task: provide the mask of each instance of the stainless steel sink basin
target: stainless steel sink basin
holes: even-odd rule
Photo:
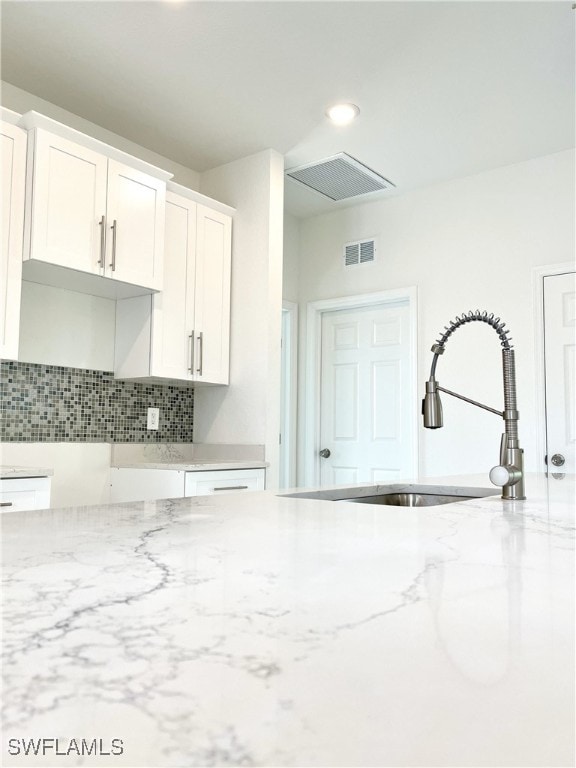
[[[280,495],[294,498],[313,499],[327,501],[350,502],[405,507],[426,507],[453,503],[478,498],[482,498],[500,494],[499,490],[495,488],[485,488],[454,486],[444,486],[424,485],[404,483],[381,485],[327,488],[289,493]]]
[[[460,501],[468,500],[475,497],[460,495],[434,494],[432,493],[385,493],[377,495],[346,499],[346,501],[350,501],[360,503],[386,505],[408,507],[425,507],[452,503]]]

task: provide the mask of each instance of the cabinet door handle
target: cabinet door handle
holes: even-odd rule
[[[13,506],[13,502],[0,502],[0,507],[8,507]]]
[[[110,265],[113,271],[115,271],[116,257],[117,228],[117,220],[113,220],[113,223],[111,227],[112,231],[112,259]]]
[[[105,215],[103,215],[100,220],[99,225],[101,227],[100,240],[100,257],[98,263],[103,269],[105,265],[106,236],[106,226]]]
[[[189,336],[190,344],[190,365],[188,371],[193,375],[194,363],[194,329]]]
[[[198,332],[198,354],[199,362],[197,370],[198,375],[202,376],[203,362],[203,332]]]
[[[233,486],[213,488],[212,491],[216,492],[217,491],[224,491],[239,490],[243,490],[248,489],[248,485],[239,485],[237,486]]]

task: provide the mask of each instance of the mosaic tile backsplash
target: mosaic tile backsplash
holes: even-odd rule
[[[0,364],[0,442],[110,442],[115,443],[192,442],[194,389],[190,387],[130,382],[114,379],[112,372],[107,372],[37,364],[5,361]],[[159,430],[152,431],[146,429],[147,407],[158,407],[160,411]]]

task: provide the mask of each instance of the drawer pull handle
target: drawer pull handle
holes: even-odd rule
[[[248,485],[240,485],[236,486],[231,486],[214,488],[211,490],[216,491],[220,491],[239,490],[243,490],[248,489]]]
[[[9,507],[13,505],[13,502],[0,502],[0,507]]]

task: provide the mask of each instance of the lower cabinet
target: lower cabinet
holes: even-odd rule
[[[0,512],[23,511],[37,509],[47,509],[50,505],[50,497],[51,479],[47,477],[38,477],[36,478],[12,478],[0,480]]]
[[[111,488],[110,499],[111,503],[139,501],[153,501],[158,499],[181,498],[184,494],[184,471],[157,469],[117,468],[111,468]]]
[[[228,470],[189,471],[162,469],[111,468],[111,487],[110,502],[115,503],[138,501],[149,501],[168,498],[178,498],[212,494],[222,494],[250,490],[263,490],[265,486],[265,468]]]

